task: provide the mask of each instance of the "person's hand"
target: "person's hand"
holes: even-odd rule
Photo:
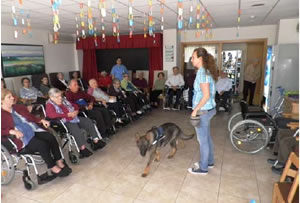
[[[28,111],[31,112],[32,112],[33,106],[34,105],[28,105],[27,108]]]
[[[172,86],[172,88],[175,92],[177,89],[177,87],[176,86]]]
[[[222,91],[221,90],[220,95],[223,95],[224,91]]]
[[[107,102],[104,100],[101,101],[104,106],[107,107]]]
[[[77,116],[79,112],[77,109],[76,111],[72,112],[74,113],[74,117],[73,118]]]
[[[50,126],[50,122],[46,120],[42,119],[41,122],[45,128],[48,128]]]
[[[75,118],[73,117],[77,116],[78,112],[77,114],[75,110],[74,112],[70,112],[66,115],[68,115],[68,117]]]
[[[17,130],[13,130],[16,131],[14,133],[17,139],[19,139],[23,137],[24,135],[21,131]]]
[[[192,115],[191,113],[191,117],[196,117],[197,115],[197,110],[193,110]]]

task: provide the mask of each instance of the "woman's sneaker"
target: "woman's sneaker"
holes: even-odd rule
[[[208,171],[205,171],[199,168],[195,169],[196,168],[190,168],[189,167],[188,172],[195,175],[207,175],[208,173]]]
[[[195,168],[198,168],[196,169],[200,168],[199,163],[197,162],[194,163]],[[212,169],[210,168],[214,168],[214,164],[210,164],[209,163],[208,168]]]

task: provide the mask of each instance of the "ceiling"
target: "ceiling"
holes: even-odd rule
[[[275,24],[281,19],[288,18],[294,18],[299,16],[299,0],[241,0],[241,19],[240,26],[247,26]],[[194,6],[193,18],[195,23],[196,11],[196,6],[200,1],[210,14],[212,22],[214,28],[229,27],[233,27],[237,26],[238,0],[183,0],[183,6],[184,10],[183,15],[184,19],[188,21],[190,4],[192,3]],[[32,28],[53,31],[51,0],[23,0],[23,7],[25,11],[25,15],[30,14]],[[84,2],[85,20],[87,23],[87,0],[82,1],[78,0],[62,0],[62,4],[59,8],[59,15],[61,27],[59,33],[75,34],[76,29],[75,16],[79,17],[80,10],[79,3]],[[134,29],[134,33],[143,33],[144,23],[144,12],[148,13],[148,0],[133,0]],[[7,25],[13,25],[12,14],[12,5],[15,5],[19,23],[20,26],[20,6],[18,0],[1,0],[1,23]],[[176,28],[177,24],[177,0],[165,0],[164,25],[164,29]],[[115,0],[115,4],[116,12],[120,19],[120,34],[128,34],[128,4],[129,0]],[[112,33],[112,25],[111,4],[112,0],[106,0],[106,5],[105,30],[108,35]],[[155,23],[155,27],[156,31],[160,31],[160,0],[153,0],[153,15]],[[97,18],[97,30],[100,31],[100,13],[98,9],[98,2],[101,0],[92,0],[91,3],[93,17]],[[261,3],[265,4],[260,7],[252,7],[253,4],[259,4]],[[196,24],[192,24],[192,29],[195,29]],[[255,16],[252,20],[251,16]]]

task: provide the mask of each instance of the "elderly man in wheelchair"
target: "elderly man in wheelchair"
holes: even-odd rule
[[[185,84],[183,77],[179,72],[179,68],[177,67],[173,67],[173,74],[169,76],[165,84],[166,86],[166,104],[164,105],[164,109],[169,110],[172,108],[172,110],[178,110],[183,107],[181,106],[183,105],[179,106],[181,97],[182,97],[184,84]],[[175,94],[176,96],[176,100],[174,106],[173,103],[173,98]]]
[[[2,181],[6,177],[3,175],[8,175],[10,178],[2,183],[8,184],[13,178],[12,173],[14,174],[15,167],[17,166],[18,157],[24,160],[27,168],[24,172],[23,178],[24,184],[27,189],[33,189],[34,185],[29,176],[29,166],[33,166],[38,179],[38,183],[41,184],[48,182],[56,177],[67,177],[72,171],[64,161],[60,148],[54,136],[48,132],[49,122],[40,118],[38,118],[29,113],[29,112],[25,105],[21,104],[14,104],[14,98],[11,92],[6,89],[2,89],[1,96],[1,122],[2,152],[1,156],[2,162]],[[37,169],[33,156],[38,153],[52,173],[51,177],[46,173],[40,176]],[[7,164],[7,170],[4,170],[3,161],[4,160],[12,165]],[[12,159],[10,153],[14,154],[15,160]],[[10,159],[10,162],[6,161]]]
[[[216,94],[215,98],[216,102],[216,109],[219,113],[219,111],[223,111],[230,112],[232,107],[231,101],[232,89],[232,83],[231,79],[228,78],[226,73],[224,71],[220,70],[218,80],[216,84]]]

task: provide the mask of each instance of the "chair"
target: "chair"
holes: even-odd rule
[[[43,77],[47,77],[49,79],[48,75],[45,73],[44,74],[32,75],[32,79],[31,77],[32,82],[32,86],[36,88],[36,89],[40,89],[41,81],[41,80]]]
[[[285,167],[282,175],[279,182],[275,183],[273,191],[273,194],[272,203],[281,203],[285,202],[286,203],[290,203],[299,202],[298,195],[299,191],[298,186],[299,188],[299,159],[295,153],[291,151],[291,153]],[[288,177],[294,178],[292,182],[287,182],[286,179]],[[292,165],[295,166],[293,169]]]

